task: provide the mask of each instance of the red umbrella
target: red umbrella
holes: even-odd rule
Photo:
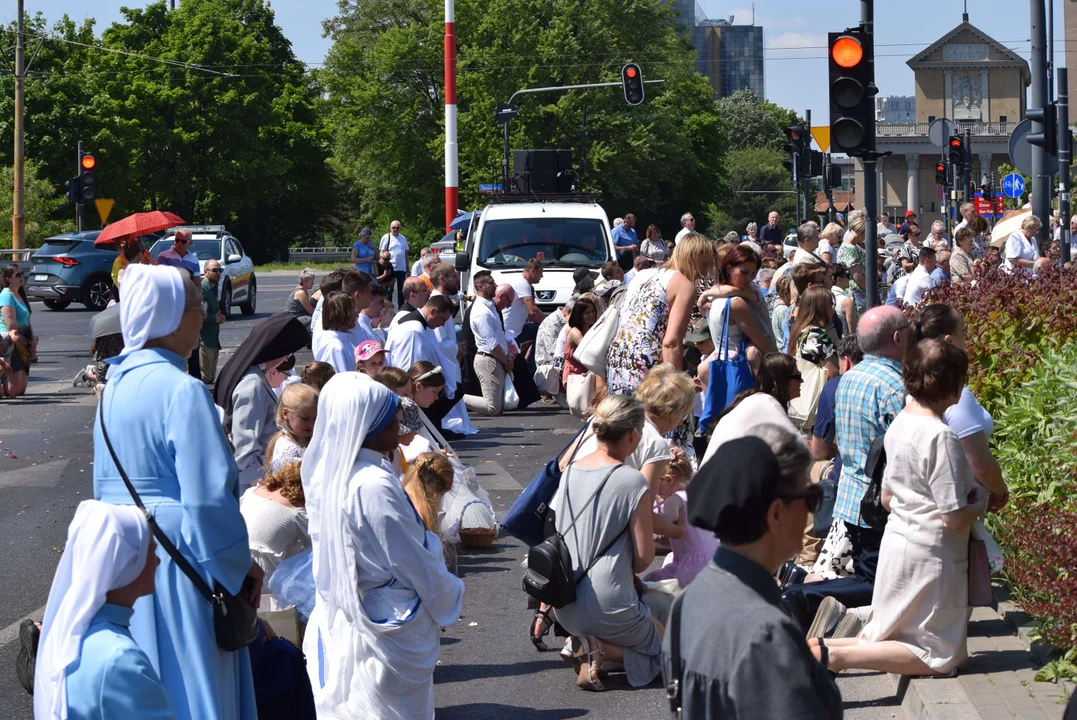
[[[138,237],[170,228],[176,226],[185,224],[184,220],[173,213],[165,211],[152,211],[148,212],[136,213],[116,222],[107,225],[96,239],[94,244],[102,244],[112,242],[124,236]]]

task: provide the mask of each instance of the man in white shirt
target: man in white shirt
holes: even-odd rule
[[[476,300],[467,313],[468,330],[473,337],[476,352],[472,366],[483,395],[464,395],[464,402],[469,410],[486,415],[496,416],[502,414],[505,376],[513,370],[514,359],[507,341],[500,312],[508,307],[515,298],[511,287],[497,295],[498,288],[489,271],[480,271],[475,274],[474,281]]]
[[[390,325],[390,329],[416,310],[424,306],[430,296],[431,292],[425,281],[420,277],[408,277],[403,284],[403,301],[399,308]]]
[[[394,271],[394,276],[396,280],[396,288],[398,296],[403,296],[403,284],[408,275],[407,253],[408,249],[408,240],[400,233],[401,223],[397,220],[392,220],[390,226],[390,232],[382,236],[379,246],[379,251],[388,251]],[[389,301],[393,301],[394,297],[391,286],[388,295]]]
[[[536,305],[533,298],[533,285],[541,281],[543,274],[543,266],[540,260],[533,258],[528,260],[521,274],[509,276],[509,284],[514,292],[514,299],[510,306],[502,312],[505,334],[508,341],[514,342],[525,355],[537,335],[538,326],[546,316]]]
[[[380,319],[383,308],[386,303],[387,289],[383,286],[376,283],[370,285],[371,297],[368,307],[359,313],[356,325],[352,332],[355,348],[363,341],[372,340],[382,344],[382,338],[375,332],[374,323]]]
[[[414,363],[425,360],[435,365],[440,365],[440,356],[437,339],[433,331],[441,327],[450,320],[453,310],[452,302],[446,296],[437,296],[429,299],[420,309],[413,312],[390,328],[386,345],[386,365],[398,368],[406,372]]]
[[[414,277],[423,274],[425,271],[424,262],[432,252],[431,248],[423,248],[420,252],[420,258],[412,265],[410,275]]]
[[[680,218],[682,229],[677,234],[675,238],[675,244],[680,242],[682,238],[691,233],[695,232],[695,219],[691,213],[684,213]]]
[[[630,284],[635,275],[640,271],[654,267],[655,264],[653,260],[642,255],[636,257],[633,263],[633,269],[627,273],[625,273],[623,284],[626,285]]]
[[[462,397],[460,360],[461,348],[458,342],[455,322],[451,320],[433,331],[438,344],[439,362],[446,380],[445,394],[424,411],[435,426],[440,426],[445,437],[451,441],[473,432]],[[445,297],[451,300],[460,290],[460,276],[458,271],[449,263],[438,263],[430,267],[430,278],[433,285],[432,297]],[[453,302],[453,316],[458,308]]]
[[[815,252],[819,244],[819,229],[817,224],[809,221],[804,223],[798,227],[797,232],[798,246],[793,255],[791,262],[787,263],[778,269],[774,277],[774,281],[791,272],[794,266],[802,264],[825,264],[822,259]]]
[[[937,267],[936,252],[931,247],[923,246],[919,252],[919,263],[915,270],[910,274],[904,290],[903,301],[904,305],[914,307],[920,303],[923,293],[935,286],[936,282],[931,276]]]

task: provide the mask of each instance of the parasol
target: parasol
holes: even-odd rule
[[[1007,238],[1013,233],[1019,231],[1023,220],[1031,214],[1031,210],[1023,210],[1011,211],[1000,221],[996,223],[991,233],[991,245],[997,245],[1000,240],[1003,244]]]
[[[165,211],[149,211],[151,212],[136,213],[114,223],[108,224],[96,239],[94,244],[103,244],[113,242],[122,237],[128,236],[137,237],[185,224],[184,220],[173,213]]]
[[[108,307],[104,310],[92,316],[89,321],[87,334],[90,338],[95,339],[108,335],[121,333],[120,311],[120,305],[117,303]]]

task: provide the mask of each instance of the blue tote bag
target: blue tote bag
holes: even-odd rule
[[[559,460],[576,439],[581,437],[591,423],[587,422],[565,448],[554,456],[536,475],[508,510],[501,525],[505,532],[520,540],[529,547],[541,543],[546,537],[545,518],[549,503],[558,488],[562,474],[559,464]],[[573,451],[573,460],[579,447]]]
[[[746,357],[745,337],[742,333],[738,354],[734,360],[729,360],[729,327],[731,299],[727,299],[723,319],[721,337],[716,339],[717,346],[722,348],[722,356],[711,361],[709,366],[710,373],[704,397],[704,405],[699,424],[701,434],[708,432],[712,423],[732,402],[739,393],[754,387],[755,382]]]

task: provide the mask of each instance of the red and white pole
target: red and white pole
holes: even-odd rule
[[[456,46],[454,28],[454,0],[445,0],[444,74],[445,96],[445,217],[446,233],[450,232],[450,225],[456,217],[459,204],[458,177],[457,110],[456,75]]]

